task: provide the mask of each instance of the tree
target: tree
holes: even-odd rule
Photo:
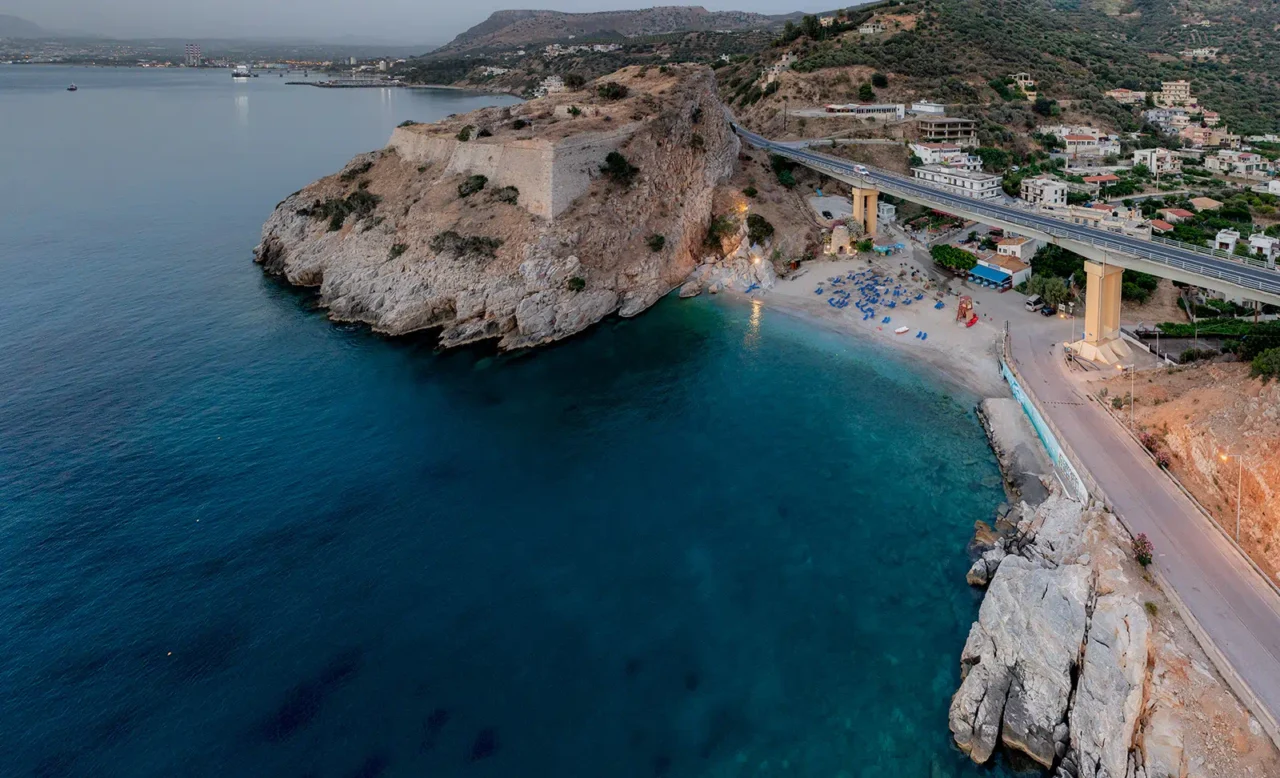
[[[1066,279],[1083,276],[1084,257],[1054,244],[1047,244],[1038,250],[1032,258],[1030,263],[1034,273]]]
[[[1032,295],[1040,295],[1047,304],[1056,307],[1068,301],[1071,297],[1070,291],[1063,279],[1055,276],[1041,275],[1034,275],[1027,283],[1027,294]]]
[[[886,88],[890,85],[887,76],[882,73],[877,72],[872,75],[871,80],[872,85],[876,88]]]
[[[1250,376],[1256,378],[1261,378],[1264,384],[1275,378],[1280,378],[1280,348],[1272,348],[1261,352],[1252,360]]]
[[[645,241],[652,252],[659,252],[665,247],[665,236],[660,234],[651,234]]]
[[[752,214],[747,217],[748,237],[750,244],[763,245],[766,240],[774,234],[775,227],[762,216],[758,214]]]
[[[977,258],[969,252],[949,245],[944,244],[933,247],[930,252],[934,262],[943,267],[958,271],[967,272],[977,266]]]
[[[806,15],[802,20],[801,28],[804,34],[812,40],[817,41],[822,39],[824,30],[817,16],[811,15]]]
[[[1033,103],[1032,110],[1036,113],[1046,117],[1054,115],[1057,111],[1057,105],[1056,101],[1050,99],[1040,94]]]
[[[623,99],[629,94],[628,88],[624,85],[613,82],[606,82],[601,84],[597,87],[597,91],[600,97],[606,100],[613,101]]]
[[[914,153],[910,155],[909,162],[909,166],[913,168],[918,167],[922,167],[924,164],[923,160]]]
[[[566,87],[573,91],[579,91],[585,84],[585,78],[583,75],[576,73],[570,73],[564,76],[563,81]]]
[[[973,152],[982,160],[984,169],[993,172],[1000,172],[1006,169],[1009,164],[1009,153],[1002,149],[991,147],[979,147]]]
[[[869,102],[875,99],[876,95],[872,86],[870,83],[864,83],[860,85],[858,95],[859,99],[864,102]]]

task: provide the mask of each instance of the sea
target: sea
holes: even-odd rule
[[[270,74],[236,84],[227,71],[0,66],[0,736],[0,776],[208,776],[637,778],[690,777],[956,778],[1007,774],[1004,766],[977,768],[950,743],[946,711],[959,679],[959,655],[980,599],[963,581],[974,520],[989,519],[1003,498],[998,469],[974,414],[975,398],[919,365],[744,298],[666,299],[634,320],[609,319],[574,339],[532,353],[502,354],[487,346],[441,353],[429,334],[393,339],[328,320],[312,294],[266,277],[250,259],[263,222],[283,197],[385,142],[398,122],[433,120],[515,98],[443,90],[310,88]]]

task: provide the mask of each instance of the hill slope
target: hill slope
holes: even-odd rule
[[[49,34],[38,25],[16,16],[4,14],[0,14],[0,38],[34,38],[45,37]]]
[[[737,12],[709,12],[705,8],[677,6],[636,10],[589,13],[570,13],[536,10],[512,10],[495,12],[485,21],[460,34],[447,45],[432,53],[433,56],[457,55],[466,52],[500,48],[509,48],[580,37],[617,35],[627,37],[664,34],[684,31],[743,30],[764,28],[778,24],[787,17],[771,17],[753,13]]]

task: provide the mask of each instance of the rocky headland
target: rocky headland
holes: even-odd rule
[[[968,582],[988,589],[961,655],[962,684],[952,700],[949,720],[955,743],[977,763],[986,763],[1001,746],[1043,767],[1055,778],[1145,778],[1280,775],[1280,753],[1219,677],[1172,604],[1133,556],[1131,538],[1116,517],[1095,503],[1086,505],[1068,498],[1046,477],[1047,498],[1037,506],[1022,500],[997,523],[1006,532],[980,532]],[[1035,460],[1014,453],[1030,433],[1029,425],[1018,431],[1008,418],[1007,401],[987,400],[981,411],[1007,477],[1017,461],[1036,466]]]
[[[682,283],[700,263],[717,187],[735,173],[740,148],[717,97],[713,71],[701,66],[677,65],[659,68],[628,68],[571,91],[510,107],[485,109],[432,124],[408,124],[395,130],[386,148],[356,157],[342,171],[314,183],[282,201],[265,224],[255,258],[267,272],[319,290],[319,300],[335,320],[365,322],[377,331],[394,335],[438,327],[442,347],[494,339],[503,350],[535,346],[571,336],[611,314],[635,316]]]

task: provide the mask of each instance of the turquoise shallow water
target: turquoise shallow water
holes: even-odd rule
[[[0,194],[0,715],[0,776],[986,776],[949,745],[945,714],[977,598],[963,583],[970,528],[1002,499],[996,467],[965,395],[862,345],[739,300],[666,300],[638,319],[611,322],[535,355],[497,356],[482,350],[436,355],[428,339],[389,340],[328,322],[309,296],[264,278],[249,258],[261,224],[280,197],[383,141],[399,120],[429,120],[494,100],[455,94],[290,88],[263,78],[237,87],[219,74],[0,68],[6,126]]]

